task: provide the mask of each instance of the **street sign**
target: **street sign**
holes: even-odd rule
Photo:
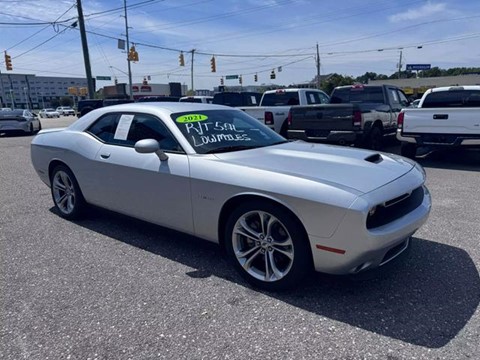
[[[237,79],[239,78],[239,75],[226,75],[225,78],[226,80]]]
[[[96,76],[96,80],[111,80],[111,76]]]
[[[407,64],[406,66],[406,70],[427,70],[431,69],[431,64]]]

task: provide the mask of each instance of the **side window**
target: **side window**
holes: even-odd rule
[[[173,136],[162,122],[157,118],[147,114],[135,114],[132,119],[126,140],[115,140],[115,142],[120,141],[120,144],[123,144],[133,146],[137,141],[145,139],[154,139],[158,141],[161,149],[167,151],[182,151],[181,147]]]
[[[408,100],[404,93],[402,91],[398,91],[398,93],[401,105],[404,106],[408,106],[409,101]]]
[[[319,93],[315,92],[306,92],[307,104],[320,104],[321,102],[320,98],[319,97]]]
[[[111,142],[113,139],[118,121],[119,114],[107,114],[99,119],[86,130],[86,132],[91,134],[104,142]]]
[[[321,93],[319,93],[319,96],[322,104],[328,104],[330,101],[329,97],[325,94]]]
[[[389,88],[388,91],[389,97],[392,104],[400,104],[400,101],[396,89]]]

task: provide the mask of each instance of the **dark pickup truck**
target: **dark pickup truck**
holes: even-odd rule
[[[395,134],[397,126],[397,118],[402,108],[407,107],[409,103],[403,91],[395,86],[383,85],[354,85],[338,87],[334,89],[331,95],[329,104],[301,106],[293,106],[290,110],[288,125],[288,139],[300,139],[312,142],[319,142],[334,143],[343,145],[352,144],[378,150],[382,145],[384,135]]]

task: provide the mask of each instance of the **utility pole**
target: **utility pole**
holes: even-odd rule
[[[192,95],[194,94],[194,55],[195,49],[192,49],[191,52],[192,56],[191,54],[191,91],[193,92]]]
[[[4,103],[6,105],[5,93],[3,82],[3,77],[0,69],[0,79],[2,87],[1,95],[1,99],[0,104],[1,102],[1,107],[4,107]]]
[[[400,56],[398,66],[398,79],[402,78],[401,77],[402,60],[402,49],[400,52]]]
[[[320,89],[321,85],[320,74],[320,60],[319,49],[318,42],[316,46],[317,54],[316,62],[317,72],[317,89]]]
[[[80,31],[83,51],[85,67],[86,74],[88,87],[89,98],[93,99],[95,92],[91,70],[87,40],[85,27],[82,7],[81,0],[77,0],[78,20]]]
[[[133,100],[132,82],[131,61],[130,56],[127,55],[128,69],[129,89],[129,98]],[[124,0],[124,14],[125,18],[126,36],[126,40],[127,52],[128,54],[130,50],[128,25],[127,12],[126,0]]]

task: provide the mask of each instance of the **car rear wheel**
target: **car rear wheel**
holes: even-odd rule
[[[81,216],[86,206],[86,204],[76,179],[71,170],[66,165],[57,165],[52,173],[51,182],[51,191],[53,200],[56,208],[61,216],[67,219],[75,219]]]
[[[376,150],[381,150],[382,146],[383,136],[382,131],[378,126],[374,126],[371,130],[367,140],[367,146],[369,149]]]
[[[297,286],[311,268],[311,255],[305,230],[298,220],[293,215],[276,204],[259,201],[254,201],[239,206],[231,215],[226,225],[225,240],[226,249],[233,266],[248,282],[257,287],[267,290],[275,291],[288,289]]]
[[[417,148],[415,144],[407,143],[402,143],[401,146],[401,155],[415,160]]]

